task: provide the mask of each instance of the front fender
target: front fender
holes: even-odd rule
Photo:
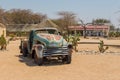
[[[38,58],[43,58],[43,52],[44,46],[40,44],[35,45],[33,47],[33,51],[34,49]]]

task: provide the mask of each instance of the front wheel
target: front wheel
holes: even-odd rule
[[[43,64],[43,58],[38,58],[37,54],[35,52],[34,57],[34,59],[35,63],[39,65],[39,66]]]
[[[63,59],[62,61],[67,64],[70,64],[71,62],[71,53],[70,55],[66,55]]]
[[[71,63],[71,55],[67,55],[69,56],[66,56],[66,63],[69,64]]]

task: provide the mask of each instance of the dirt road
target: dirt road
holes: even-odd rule
[[[73,53],[72,63],[68,65],[66,64],[62,64],[58,63],[54,64],[46,64],[42,66],[37,66],[32,59],[28,58],[25,58],[20,55],[18,45],[19,47],[19,41],[12,41],[8,46],[7,51],[0,51],[0,80],[120,80],[120,55],[82,55],[75,53]],[[85,46],[84,45],[82,49],[84,49]]]

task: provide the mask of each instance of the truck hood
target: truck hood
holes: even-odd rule
[[[46,44],[47,47],[61,47],[66,45],[67,44],[66,40],[62,37],[63,36],[52,34],[41,33],[39,34],[38,35],[43,43]]]

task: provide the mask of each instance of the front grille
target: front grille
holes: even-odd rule
[[[66,47],[61,47],[57,48],[48,48],[44,49],[44,53],[61,53],[68,52],[68,48]]]

